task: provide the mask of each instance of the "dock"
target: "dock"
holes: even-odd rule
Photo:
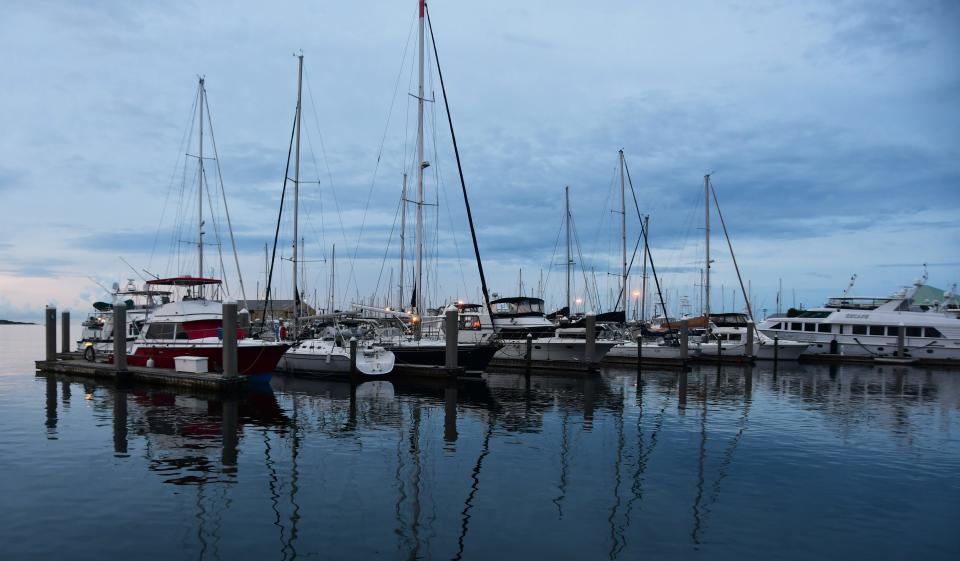
[[[128,366],[125,371],[118,371],[113,364],[98,362],[89,362],[80,358],[72,358],[69,352],[65,357],[54,360],[35,361],[37,371],[113,380],[117,382],[137,382],[155,385],[173,386],[219,392],[235,391],[245,386],[246,382],[245,377],[229,377],[216,372],[200,373],[179,372],[172,369],[168,369]]]

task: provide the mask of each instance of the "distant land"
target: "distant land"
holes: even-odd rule
[[[0,325],[37,325],[33,322],[20,322],[8,320],[0,319]]]

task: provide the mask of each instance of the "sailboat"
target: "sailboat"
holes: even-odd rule
[[[431,317],[424,303],[425,299],[423,288],[423,267],[424,223],[423,216],[424,196],[424,170],[430,165],[424,158],[424,100],[425,42],[428,18],[425,0],[418,0],[419,7],[418,26],[418,80],[417,105],[415,245],[414,281],[411,312],[388,312],[391,317],[403,320],[404,328],[410,331],[397,335],[383,336],[378,340],[382,346],[395,354],[397,365],[414,365],[441,366],[445,364],[446,341],[440,338],[424,338],[424,325],[441,321],[438,315]],[[458,365],[469,371],[483,371],[501,345],[491,338],[480,342],[472,340],[458,341]],[[447,105],[448,120],[469,222],[486,307],[489,311],[490,303],[470,208],[467,195],[455,136]],[[437,60],[437,67],[446,106],[446,95],[442,74]],[[354,304],[357,309],[381,313],[385,311]],[[431,40],[433,36],[430,26]]]
[[[351,353],[348,342],[360,334],[342,329],[335,314],[320,316],[300,316],[300,299],[298,283],[298,266],[297,253],[299,208],[300,154],[302,99],[303,54],[298,56],[298,80],[297,101],[294,126],[295,130],[294,178],[292,255],[291,259],[294,299],[293,329],[289,331],[295,341],[293,345],[283,356],[278,365],[278,370],[309,375],[320,375],[351,372],[352,363],[361,374],[374,376],[388,374],[393,370],[395,359],[394,354],[366,338],[359,343],[355,359],[351,360]],[[332,320],[332,325],[321,331],[320,335],[300,340],[300,321]]]
[[[151,300],[153,294],[170,294],[174,289],[182,291],[180,301],[171,301],[167,295],[163,297],[164,303],[150,312],[137,339],[128,345],[128,364],[134,366],[154,366],[160,368],[174,368],[176,356],[206,357],[210,370],[222,370],[223,347],[222,342],[222,302],[219,298],[222,280],[204,276],[204,223],[203,204],[206,182],[204,167],[204,111],[208,111],[204,78],[200,78],[198,87],[199,137],[198,169],[197,248],[197,276],[180,275],[175,277],[150,279],[146,283],[146,297]],[[237,327],[237,364],[240,375],[268,379],[289,345],[247,338],[244,328]],[[156,287],[169,287],[171,291],[150,292]]]

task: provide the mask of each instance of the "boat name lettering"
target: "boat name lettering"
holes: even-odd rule
[[[869,318],[869,314],[861,314],[849,313],[844,316],[849,319],[865,319]]]

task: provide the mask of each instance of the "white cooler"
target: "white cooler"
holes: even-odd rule
[[[184,356],[175,357],[175,370],[179,372],[200,373],[204,373],[208,372],[208,359],[204,357]]]

